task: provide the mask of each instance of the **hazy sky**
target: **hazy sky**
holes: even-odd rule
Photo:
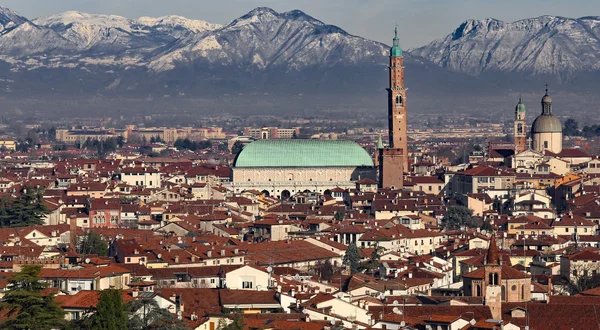
[[[134,18],[141,16],[160,16],[174,14],[215,23],[225,24],[258,6],[267,6],[281,12],[298,9],[327,23],[336,25],[353,34],[390,44],[394,27],[398,23],[401,43],[404,48],[421,46],[436,38],[447,35],[463,21],[470,18],[481,19],[491,17],[507,21],[542,15],[556,15],[571,17],[593,16],[600,15],[600,0],[396,0],[4,0],[0,4],[14,10],[31,19],[40,16],[71,10],[76,10],[91,13],[113,14]]]

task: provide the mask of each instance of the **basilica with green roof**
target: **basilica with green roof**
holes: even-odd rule
[[[247,145],[237,156],[233,164],[231,188],[236,192],[247,190],[257,190],[267,195],[284,199],[301,192],[311,192],[326,193],[337,187],[346,189],[355,187],[355,181],[366,178],[376,179],[377,173],[371,157],[366,150],[354,142],[341,140],[289,139],[258,140]]]
[[[358,180],[367,179],[377,181],[380,187],[400,189],[403,187],[403,171],[408,168],[408,148],[407,125],[406,89],[404,85],[404,66],[402,49],[399,43],[398,32],[396,28],[389,58],[388,116],[389,128],[389,144],[386,148],[379,141],[377,157],[379,168],[375,167],[372,157],[360,146],[353,141],[333,140],[308,140],[304,139],[272,140],[265,139],[250,143],[238,154],[233,164],[230,188],[237,193],[247,190],[256,190],[270,196],[286,199],[298,193],[311,192],[326,194],[336,188],[355,188]]]

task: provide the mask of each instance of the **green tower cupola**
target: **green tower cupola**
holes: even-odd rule
[[[526,112],[525,104],[522,103],[522,101],[521,96],[515,110],[516,113],[522,113]]]
[[[393,45],[391,49],[391,56],[394,57],[401,57],[403,56],[402,52],[402,48],[400,47],[398,35],[398,29],[396,25],[395,32],[395,36],[393,40]]]

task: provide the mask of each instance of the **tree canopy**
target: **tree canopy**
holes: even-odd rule
[[[46,287],[40,280],[41,265],[23,265],[21,271],[13,275],[9,281],[9,289],[5,294],[1,303],[0,301],[0,308],[8,310],[8,319],[0,324],[0,329],[12,330],[13,329],[41,330],[54,329],[63,329],[66,324],[64,317],[64,312],[54,300],[54,294],[43,295],[42,290]]]
[[[85,255],[89,254],[93,254],[101,256],[106,256],[108,248],[108,244],[101,235],[97,233],[92,231],[88,231],[86,235],[83,238],[78,245],[78,253]]]
[[[361,258],[360,251],[358,248],[355,243],[351,243],[348,247],[344,256],[343,260],[343,264],[349,267],[352,273],[355,273],[359,271],[360,262]]]
[[[46,207],[43,203],[43,191],[39,189],[35,189],[27,187],[23,189],[21,196],[15,199],[11,199],[6,197],[0,199],[0,227],[20,227],[38,225],[44,224],[44,217],[49,213]]]
[[[233,145],[231,151],[232,154],[236,155],[240,152],[241,152],[244,147],[244,144],[240,141],[236,141]]]
[[[96,312],[91,317],[91,330],[120,330],[127,329],[128,318],[125,312],[121,291],[116,289],[108,289],[101,291],[99,301],[96,308]]]
[[[565,122],[563,126],[563,134],[566,136],[576,136],[580,135],[580,133],[578,127],[578,123],[575,119],[570,118],[565,121]]]
[[[475,228],[479,227],[479,223],[477,221],[473,216],[473,210],[470,209],[464,206],[449,206],[447,213],[443,219],[442,223],[444,228],[450,230],[456,230],[462,227]]]
[[[130,330],[187,330],[188,328],[184,325],[182,321],[173,316],[169,311],[163,308],[159,307],[155,299],[142,299],[140,300],[134,300],[127,304],[126,307],[129,315],[128,328]]]

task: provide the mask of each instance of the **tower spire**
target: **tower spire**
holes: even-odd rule
[[[545,95],[548,95],[548,83],[546,83],[545,86]]]

